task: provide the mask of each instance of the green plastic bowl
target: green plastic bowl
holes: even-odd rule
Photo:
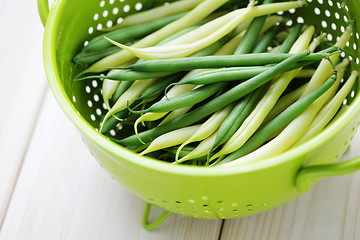
[[[148,224],[146,220],[150,205],[146,208],[144,226],[148,229],[152,229],[171,213],[200,218],[236,218],[260,213],[281,205],[310,189],[311,185],[323,177],[334,176],[350,173],[360,169],[360,157],[341,163],[336,162],[347,149],[359,125],[360,115],[360,85],[357,81],[353,94],[347,100],[348,108],[320,134],[307,142],[278,156],[256,163],[237,168],[210,168],[187,166],[177,166],[138,155],[116,144],[97,132],[96,127],[104,110],[99,90],[99,81],[72,83],[73,71],[74,67],[72,61],[74,54],[79,51],[86,41],[98,34],[98,29],[105,25],[109,26],[147,3],[162,4],[166,1],[133,0],[119,1],[111,1],[90,0],[85,2],[76,0],[61,0],[55,1],[49,13],[47,0],[38,0],[39,11],[44,24],[46,20],[44,44],[44,59],[46,74],[53,94],[64,111],[80,132],[87,147],[103,168],[115,179],[140,198],[167,211],[162,217],[152,224]],[[316,25],[317,29],[326,30],[328,36],[335,41],[349,21],[349,15],[355,22],[360,23],[360,6],[358,0],[349,0],[345,2],[347,11],[341,7],[341,2],[334,0],[312,0],[307,7],[297,10],[292,14],[288,15],[294,23],[298,21]],[[360,24],[358,24],[347,49],[355,57],[350,65],[353,70],[359,70],[359,42]],[[316,165],[303,166],[308,161]]]

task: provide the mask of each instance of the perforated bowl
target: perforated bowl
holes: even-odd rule
[[[140,156],[114,143],[99,133],[96,129],[101,118],[106,113],[100,92],[100,81],[71,82],[74,74],[72,58],[89,40],[99,34],[98,30],[104,26],[109,27],[121,21],[124,16],[140,10],[151,2],[153,6],[164,4],[166,1],[142,0],[90,0],[86,1],[70,0],[56,0],[48,16],[47,0],[38,0],[41,18],[46,22],[44,44],[44,56],[45,68],[49,84],[58,103],[80,132],[87,147],[100,164],[114,179],[122,184],[139,197],[149,203],[160,207],[171,213],[201,218],[236,218],[266,211],[285,203],[306,191],[321,178],[349,173],[360,169],[360,157],[340,164],[336,162],[347,149],[359,125],[360,115],[360,90],[358,81],[344,104],[348,105],[347,109],[320,134],[307,142],[278,156],[256,163],[238,168],[208,168],[188,166],[176,166],[160,161]],[[356,58],[351,58],[351,70],[359,70],[360,3],[356,0],[349,0],[344,3],[334,0],[311,0],[306,7],[285,13],[277,13],[285,15],[291,19],[286,24],[290,26],[297,22],[308,24],[315,24],[318,32],[326,32],[330,40],[335,41],[344,31],[350,20],[355,22],[355,31],[347,45],[347,50]],[[169,214],[165,213],[162,218],[152,224],[143,223],[147,229],[153,228]],[[304,162],[311,161],[315,166],[304,166]],[[115,128],[111,134],[119,134]],[[145,218],[149,210],[149,205],[145,213]]]

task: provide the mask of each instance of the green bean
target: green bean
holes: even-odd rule
[[[163,92],[169,84],[176,82],[183,77],[184,77],[185,73],[186,72],[179,72],[181,73],[176,73],[165,77],[159,80],[153,85],[151,86],[147,89],[145,91],[137,100],[141,100],[155,96]]]
[[[147,109],[138,111],[130,110],[130,112],[137,113],[159,112],[159,113],[163,112],[167,112],[178,109],[188,106],[191,106],[204,100],[212,96],[226,85],[226,83],[222,82],[218,83],[201,86],[192,90],[188,92],[172,98],[164,99],[155,103],[148,108]]]
[[[270,31],[266,33],[256,45],[252,52],[253,54],[257,53],[261,53],[266,51],[267,47],[271,44],[270,43],[273,39],[275,35],[278,31],[280,27],[280,25],[275,25],[274,27],[269,30]]]
[[[264,16],[260,16],[253,19],[250,25],[246,31],[244,36],[240,43],[235,51],[234,55],[237,55],[251,52],[251,50],[253,47],[265,22],[267,16],[265,14]],[[263,5],[268,4],[273,2],[273,0],[264,0]],[[245,44],[242,43],[244,42]]]
[[[133,81],[116,81],[119,82],[119,85],[111,99],[114,104],[126,90],[130,88],[133,83]]]
[[[140,122],[149,121],[155,121],[162,118],[167,115],[169,116],[168,112],[164,112],[162,113],[149,113],[143,114],[135,121],[134,126],[135,134],[137,134],[137,126]],[[182,94],[192,90],[195,87],[190,85],[186,85],[184,86],[178,86],[170,89],[170,90],[167,95],[167,97],[174,97]],[[185,75],[180,81],[182,81],[190,76],[195,73],[200,71],[202,70],[194,70]],[[171,113],[177,112],[181,110],[176,110]],[[164,97],[161,99],[165,99],[165,95]],[[165,117],[164,121],[166,119]]]
[[[123,109],[123,110],[118,112],[112,116],[108,118],[106,122],[105,121],[100,131],[102,134],[106,134],[112,130],[112,129],[116,127],[116,126],[119,122],[119,119],[124,119],[128,116],[129,112],[128,109]]]
[[[218,55],[202,57],[192,57],[180,58],[161,60],[149,60],[139,63],[131,65],[124,69],[130,69],[134,71],[145,72],[155,72],[164,71],[165,68],[168,71],[181,71],[199,69],[218,68],[227,67],[248,66],[252,66],[270,64],[277,63],[284,60],[290,56],[289,54],[276,54],[263,53],[259,54],[252,54],[230,55],[224,55],[222,56]]]
[[[82,51],[76,55],[75,56],[72,61],[78,64],[85,65],[93,63],[105,57],[120,51],[120,50],[122,50],[115,46],[112,46],[105,49],[97,51],[87,52]]]
[[[219,82],[235,81],[244,80],[251,78],[272,68],[269,66],[263,66],[261,67],[240,67],[224,68],[220,69],[212,70],[202,73],[193,76],[181,82],[171,84],[171,86],[176,85],[192,84],[194,85],[211,84]],[[304,66],[308,65],[314,61],[300,61],[295,63],[284,71],[285,72],[300,68]],[[319,54],[319,61],[322,57]]]
[[[160,72],[165,70],[168,71],[184,71],[196,69],[221,68],[226,67],[253,66],[264,65],[278,63],[288,58],[294,54],[286,53],[257,53],[255,54],[226,55],[222,56],[218,55],[214,56],[196,57],[192,57],[161,60],[149,60],[139,63],[128,66],[126,69],[130,69],[134,71],[143,72]],[[322,57],[325,52],[337,51],[340,49],[337,47],[332,47],[327,49],[311,54],[302,60],[304,61],[309,60],[317,60]]]
[[[234,134],[241,124],[249,114],[252,110],[254,106],[262,94],[265,88],[265,85],[248,95],[244,98],[240,100],[238,104],[236,105],[220,127],[216,136],[214,143],[210,149],[207,158],[210,160],[211,152],[218,147],[223,144]]]
[[[74,79],[74,81],[79,81],[83,80],[99,78],[102,79],[106,79],[116,81],[127,81],[144,80],[162,77],[170,75],[174,73],[175,72],[150,72],[152,73],[146,72],[141,72],[126,70],[124,71],[120,71],[110,75],[106,76],[97,75],[84,77]],[[120,69],[118,68],[107,68],[113,70]]]
[[[291,47],[298,37],[299,36],[303,26],[303,24],[297,24],[292,30],[281,45],[280,44],[280,49],[279,47],[278,52],[285,53],[285,52],[289,52]]]
[[[191,152],[195,149],[195,147],[189,146],[185,146],[185,147],[181,149],[181,151],[179,155],[180,158],[182,158]],[[178,147],[173,147],[164,149],[163,150],[171,154],[172,156],[172,158],[174,158]],[[202,157],[202,158],[191,159],[194,161],[206,161],[206,158]]]
[[[194,110],[182,116],[156,128],[145,131],[139,134],[139,136],[143,141],[148,142],[152,141],[155,137],[172,130],[187,126],[194,123],[224,107],[231,103],[236,101],[264,84],[282,72],[287,68],[301,59],[308,55],[308,51],[304,51],[294,55],[276,65],[270,69],[238,85]],[[118,141],[119,144],[134,146],[141,144],[136,135],[134,135]]]
[[[312,103],[322,95],[335,83],[337,75],[335,74],[330,78],[320,87],[311,93],[295,102],[287,108],[275,118],[265,126],[248,139],[248,141],[240,148],[220,161],[217,165],[219,165],[230,162],[243,156],[253,151],[259,147],[268,140],[268,138],[274,134],[278,131],[282,129],[294,119],[307,109]]]
[[[293,103],[298,99],[299,99],[303,91],[305,90],[307,83],[281,97],[276,103],[265,118],[262,124],[263,125],[267,124],[270,121],[283,111],[285,109]]]

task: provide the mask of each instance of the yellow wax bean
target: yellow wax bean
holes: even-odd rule
[[[192,136],[181,144],[176,153],[176,154],[175,158],[177,162],[180,153],[183,147],[192,142],[200,141],[208,137],[214,133],[221,125],[222,123],[229,114],[232,109],[234,105],[232,104],[213,114],[208,120],[203,123],[199,129],[195,132],[194,132]]]
[[[116,102],[109,110],[106,115],[105,115],[101,124],[100,130],[101,130],[103,125],[108,118],[118,112],[126,108],[128,102],[138,97],[149,87],[154,84],[157,80],[158,79],[149,79],[145,81],[139,80],[135,81],[129,89],[124,92]]]
[[[245,8],[239,9],[229,13],[224,16],[214,20],[197,29],[190,32],[162,46],[157,47],[139,48],[129,47],[108,39],[114,44],[132,53],[140,58],[149,60],[152,59],[159,59],[170,58],[185,57],[199,50],[208,46],[223,37],[234,29],[244,20],[280,11],[284,11],[302,6],[304,3],[296,1],[297,2],[278,3],[262,5],[254,7],[252,4]]]
[[[197,5],[196,7],[183,17],[169,24],[157,31],[149,35],[132,45],[132,47],[146,47],[153,46],[168,37],[184,29],[194,25],[209,15],[218,8],[229,0],[206,0]],[[95,72],[106,67],[116,67],[135,58],[135,56],[129,52],[125,51],[120,51],[116,53],[104,58],[91,66],[84,72]]]
[[[307,87],[301,97],[302,97],[308,94],[316,89],[320,86],[331,76],[332,72],[332,66],[329,62],[329,61],[325,59],[320,62],[320,63],[316,71],[310,81]],[[353,28],[349,25],[346,29],[345,31],[335,45],[341,48],[344,48],[346,44],[349,40],[351,36]],[[340,54],[335,54],[330,57],[331,62],[335,62],[339,55]]]
[[[201,125],[199,124],[200,125],[196,125],[179,129],[169,132],[158,137],[154,139],[148,147],[142,152],[138,155],[144,155],[151,152],[161,149],[167,148],[181,144],[189,138],[190,138],[193,133],[199,129]]]
[[[120,83],[120,81],[115,81],[107,79],[105,79],[103,80],[102,89],[102,94],[104,102],[108,110],[110,107],[109,101],[111,97],[116,91],[116,90]],[[106,75],[110,75],[120,71],[121,70],[112,70]]]
[[[132,14],[124,18],[122,22],[110,28],[100,29],[103,31],[112,31],[116,29],[128,27],[138,25],[144,23],[164,17],[188,11],[200,4],[204,0],[183,0],[177,1],[164,5],[144,11]]]
[[[297,100],[298,100],[305,89],[307,85],[307,83],[305,84],[293,91],[287,94],[280,98],[276,104],[274,106],[266,117],[263,123],[262,122],[262,126],[266,125],[268,123],[285,109]]]
[[[212,135],[200,142],[199,144],[195,149],[185,156],[177,161],[177,163],[181,163],[188,160],[195,159],[199,157],[206,156],[208,152],[211,148],[215,142],[217,130]]]
[[[330,102],[321,110],[312,123],[309,127],[306,133],[296,144],[297,146],[313,137],[322,131],[335,115],[338,111],[343,101],[346,97],[350,91],[353,85],[358,77],[359,73],[357,71],[353,71],[351,75],[344,85]]]

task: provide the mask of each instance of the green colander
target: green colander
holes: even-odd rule
[[[87,147],[103,168],[115,179],[140,198],[148,203],[144,215],[144,227],[148,229],[154,228],[171,213],[200,218],[236,218],[260,213],[279,206],[309,190],[312,185],[323,177],[336,176],[350,173],[360,169],[360,157],[339,164],[337,161],[347,149],[359,125],[360,117],[360,85],[358,81],[346,101],[345,111],[341,111],[337,119],[320,134],[307,142],[282,154],[257,163],[237,168],[211,168],[188,166],[175,166],[161,161],[140,156],[116,144],[97,132],[96,128],[101,118],[106,111],[100,93],[101,84],[97,81],[88,81],[72,82],[73,68],[72,58],[84,45],[90,39],[99,34],[98,30],[105,26],[109,27],[121,21],[124,16],[140,10],[145,6],[157,6],[168,1],[142,0],[90,0],[86,1],[74,0],[56,0],[49,13],[47,0],[38,0],[39,10],[42,21],[46,22],[44,42],[44,59],[46,74],[53,93],[61,107],[80,132]],[[348,0],[343,3],[336,0],[311,0],[306,7],[287,13],[281,13],[292,19],[287,22],[289,26],[298,22],[315,24],[318,30],[327,33],[330,40],[336,41],[350,21],[355,21],[355,31],[347,45],[347,51],[352,54],[351,68],[359,71],[360,25],[360,7],[359,0]],[[153,223],[148,223],[147,219],[151,204],[166,210],[164,214]],[[312,162],[311,166],[303,163]],[[113,134],[117,134],[114,129]]]

